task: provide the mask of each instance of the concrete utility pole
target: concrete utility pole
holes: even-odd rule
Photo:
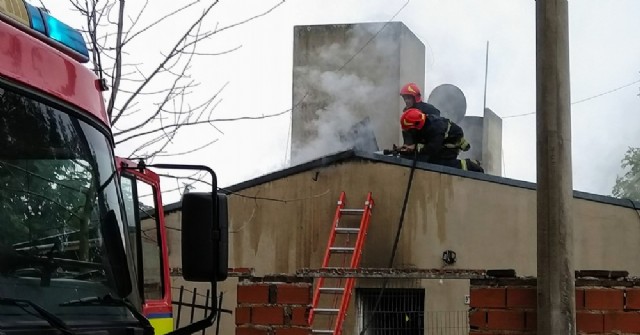
[[[536,0],[536,29],[537,41],[536,45],[537,69],[537,278],[537,334],[576,335],[575,320],[575,280],[573,260],[573,232],[571,203],[573,199],[571,153],[571,132],[568,18],[568,0]]]

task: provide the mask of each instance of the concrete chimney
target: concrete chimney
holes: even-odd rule
[[[292,165],[317,158],[338,151],[354,148],[352,136],[344,136],[356,125],[364,121],[374,133],[378,149],[389,148],[394,144],[402,144],[399,120],[404,104],[399,94],[400,87],[405,83],[414,82],[424,89],[425,59],[425,46],[402,22],[372,23],[300,26],[294,28],[292,137],[291,148]]]

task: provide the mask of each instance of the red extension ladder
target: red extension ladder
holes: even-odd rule
[[[374,203],[371,192],[369,191],[363,209],[346,209],[346,197],[345,192],[341,192],[338,202],[322,266],[323,269],[338,269],[342,268],[355,269],[359,267],[362,252]],[[313,334],[323,334],[340,335],[342,331],[342,326],[344,322],[355,282],[355,278],[343,278],[339,279],[320,277],[314,291],[312,306],[308,320],[313,329]],[[359,227],[349,227],[341,221],[345,215],[357,215],[361,216]],[[339,267],[335,265],[335,260],[331,257],[337,254],[343,254],[343,264]],[[329,319],[314,323],[314,319],[321,314]],[[345,262],[348,254],[352,254],[348,268]],[[334,283],[327,284],[330,280]],[[355,241],[352,239],[356,235]]]

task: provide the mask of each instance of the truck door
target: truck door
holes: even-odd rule
[[[170,278],[169,277],[168,254],[159,176],[155,173],[147,169],[133,169],[135,163],[122,159],[118,159],[118,167],[120,171],[120,178],[128,225],[128,232],[131,242],[131,252],[136,263],[135,270],[137,275],[139,290],[143,304],[142,312],[149,320],[154,327],[157,334],[165,334],[173,330],[173,325]]]

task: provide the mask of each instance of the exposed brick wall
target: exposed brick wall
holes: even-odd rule
[[[535,279],[503,279],[490,280],[471,280],[470,301],[469,323],[471,328],[470,335],[499,334],[511,334],[515,335],[530,334],[536,334],[535,330],[537,325],[536,312],[537,300]],[[592,279],[586,280],[577,279],[576,284],[576,326],[579,334],[640,334],[640,283],[635,279],[612,280],[608,279]]]
[[[312,281],[302,281],[294,277],[265,277],[263,278],[245,278],[240,280],[237,287],[237,299],[238,305],[235,312],[236,335],[310,335],[311,331],[307,321],[312,301]]]

